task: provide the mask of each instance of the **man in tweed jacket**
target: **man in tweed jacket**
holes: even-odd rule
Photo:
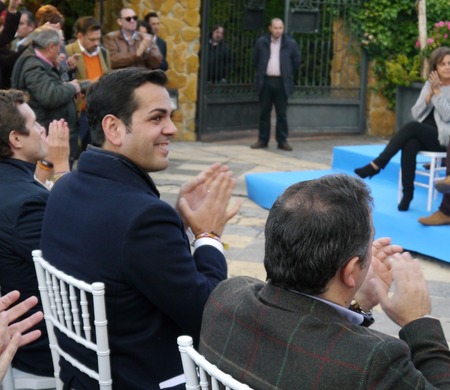
[[[200,345],[200,351],[208,360],[234,377],[255,389],[413,389],[450,388],[450,354],[440,322],[429,316],[431,309],[427,286],[419,265],[408,253],[400,254],[395,246],[391,246],[388,239],[373,240],[374,231],[371,214],[371,198],[366,185],[357,179],[344,175],[331,175],[315,180],[295,184],[287,189],[277,200],[271,210],[266,225],[265,265],[267,273],[267,283],[248,277],[231,278],[218,285],[209,298],[203,317]],[[347,309],[355,306],[354,297],[366,311],[379,302],[387,315],[401,327],[400,340],[360,325],[363,319],[357,312]],[[388,295],[389,289],[394,282],[396,287],[394,293]]]

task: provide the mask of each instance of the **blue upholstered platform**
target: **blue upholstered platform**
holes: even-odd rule
[[[381,173],[366,181],[371,188],[375,204],[373,215],[376,232],[376,237],[387,236],[392,237],[394,242],[400,244],[406,249],[439,259],[450,263],[450,250],[446,244],[450,237],[450,226],[426,227],[416,221],[419,217],[428,215],[437,210],[442,197],[439,193],[438,199],[434,200],[431,213],[426,211],[427,190],[417,186],[408,212],[401,212],[397,210],[398,177],[400,162],[400,153],[393,158],[388,166]],[[385,145],[368,145],[366,146],[353,146],[335,147],[333,151],[333,158],[332,169],[328,170],[284,172],[271,172],[246,175],[247,190],[249,198],[264,208],[269,209],[278,196],[289,186],[294,183],[317,178],[327,174],[342,172],[353,175],[353,169],[367,164],[380,153]],[[427,162],[424,158],[422,162]]]

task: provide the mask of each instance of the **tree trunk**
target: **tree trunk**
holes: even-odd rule
[[[418,16],[418,21],[419,41],[420,45],[422,66],[421,73],[421,77],[425,79],[428,77],[429,69],[429,64],[428,59],[424,55],[424,51],[427,46],[427,29],[426,6],[426,0],[417,0],[416,5],[417,12]]]

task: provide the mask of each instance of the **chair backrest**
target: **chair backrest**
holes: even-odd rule
[[[61,356],[68,362],[81,371],[99,382],[99,388],[103,390],[112,389],[112,383],[110,365],[110,355],[107,330],[107,323],[105,305],[105,288],[103,283],[97,282],[90,284],[84,282],[64,273],[50,264],[43,258],[40,249],[32,252],[37,275],[38,283],[49,340],[50,348],[57,381],[57,388],[62,390],[62,383],[59,378],[59,360]],[[61,348],[55,335],[55,328],[74,341],[97,354],[98,371],[92,369],[76,359]],[[95,342],[91,326],[91,321],[92,311],[95,331]],[[91,305],[88,298],[89,294],[92,296]]]
[[[219,383],[225,386],[225,390],[252,390],[249,386],[238,381],[230,375],[223,372],[218,367],[207,361],[205,357],[201,355],[194,349],[192,336],[180,336],[177,340],[182,361],[183,369],[186,381],[186,389],[195,390],[220,390]]]

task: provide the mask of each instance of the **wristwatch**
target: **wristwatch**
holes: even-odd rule
[[[54,164],[51,162],[43,159],[39,161],[41,162],[40,163],[44,166],[48,168],[52,169],[54,168]]]
[[[350,310],[357,313],[362,315],[363,317],[363,321],[360,326],[368,327],[372,325],[375,321],[373,317],[372,312],[371,310],[367,311],[363,310],[360,305],[359,305],[355,299],[354,298],[351,302],[349,309]]]

